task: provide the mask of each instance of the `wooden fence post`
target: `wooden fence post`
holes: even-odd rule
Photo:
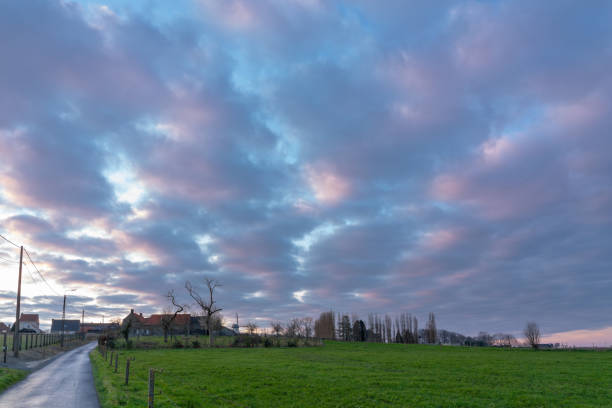
[[[130,363],[132,361],[136,358],[133,357],[128,357],[126,358],[126,362],[125,381],[125,385],[127,386],[129,382]]]
[[[3,341],[3,362],[6,363],[7,359],[7,332],[4,332]]]
[[[155,375],[155,371],[152,367],[149,371],[149,378],[148,399],[148,408],[154,408],[154,391]]]
[[[148,408],[154,408],[154,398],[155,378],[155,372],[163,373],[163,369],[159,369],[151,368],[149,371],[149,403]]]
[[[118,353],[116,353],[115,358],[115,365],[114,372],[117,373],[118,369]]]

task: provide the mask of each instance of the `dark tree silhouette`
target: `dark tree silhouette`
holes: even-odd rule
[[[161,323],[164,334],[164,342],[167,342],[168,334],[170,331],[176,318],[176,316],[184,310],[184,306],[176,303],[175,295],[174,294],[174,290],[170,290],[166,296],[173,306],[172,309],[165,310],[161,318]]]
[[[208,299],[203,299],[195,289],[194,289],[189,281],[185,282],[185,287],[191,297],[201,309],[205,317],[209,336],[209,345],[211,348],[214,344],[213,325],[213,318],[214,314],[220,312],[222,309],[215,306],[214,294],[215,288],[222,286],[220,283],[212,279],[206,278],[204,279],[208,290]]]
[[[537,323],[533,322],[528,322],[524,330],[524,334],[530,346],[535,349],[538,349],[541,337],[541,333]]]

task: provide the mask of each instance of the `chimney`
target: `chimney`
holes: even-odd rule
[[[140,317],[144,316],[142,315],[144,314],[140,313]]]
[[[131,310],[130,314],[134,314],[134,309],[131,309]]]

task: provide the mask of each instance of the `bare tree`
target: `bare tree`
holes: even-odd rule
[[[285,329],[285,335],[288,337],[292,338],[300,336],[301,326],[301,319],[295,318],[294,318],[288,322]]]
[[[496,333],[492,335],[492,341],[493,345],[504,347],[511,347],[517,344],[517,340],[515,338],[512,334],[502,333]]]
[[[258,327],[256,323],[252,322],[248,322],[247,326],[247,330],[250,336],[256,333]]]
[[[437,331],[434,313],[429,313],[428,322],[426,328],[426,334],[427,342],[430,344],[435,344],[437,339]]]
[[[164,333],[164,342],[167,342],[168,333],[172,327],[177,315],[184,310],[184,306],[176,303],[175,295],[174,294],[174,290],[170,290],[166,296],[171,303],[173,307],[164,309],[164,313],[162,314],[161,323]]]
[[[304,330],[305,337],[308,339],[312,336],[313,330],[313,321],[312,317],[306,317],[302,319],[302,322]]]
[[[338,337],[342,340],[346,341],[350,341],[351,339],[352,329],[349,317],[348,315],[343,315],[339,318],[338,325]]]
[[[524,334],[529,344],[532,348],[537,349],[539,345],[541,337],[541,333],[537,323],[533,322],[528,322],[524,330]]]
[[[127,346],[127,344],[129,339],[130,332],[133,325],[132,313],[129,317],[124,320],[121,326],[121,330],[120,331],[124,338]]]
[[[215,306],[214,291],[217,287],[223,286],[217,281],[209,278],[205,278],[205,281],[209,294],[207,301],[201,297],[198,292],[194,289],[189,281],[185,282],[185,287],[189,294],[202,310],[205,316],[209,338],[209,345],[211,348],[214,344],[213,327],[213,323],[212,319],[215,313],[219,313],[222,309]]]
[[[388,343],[392,343],[392,320],[390,316],[386,314],[384,318],[385,325],[384,323],[386,342]]]
[[[272,322],[271,325],[272,329],[276,336],[278,338],[280,334],[283,330],[283,326],[281,322],[279,321],[275,322]]]
[[[335,339],[335,324],[334,313],[331,311],[321,313],[319,319],[316,320],[314,324],[315,336],[319,338],[326,339]]]

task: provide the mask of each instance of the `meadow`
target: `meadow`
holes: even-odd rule
[[[239,407],[379,407],[610,407],[612,399],[612,352],[582,351],[535,351],[523,349],[509,349],[390,344],[325,342],[323,347],[279,348],[227,348],[119,350],[119,369],[117,374],[97,351],[91,353],[95,380],[102,407],[140,407],[146,405],[149,368],[164,369],[156,375],[155,407],[199,407],[216,406]],[[123,385],[125,360],[128,356],[133,357],[129,386]]]

